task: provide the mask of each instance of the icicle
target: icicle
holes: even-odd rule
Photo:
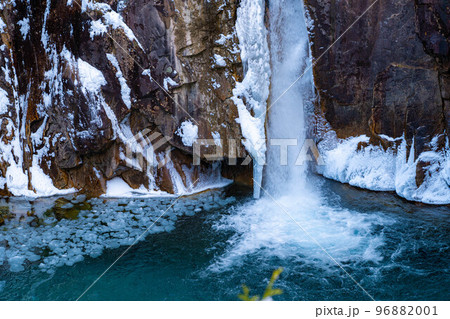
[[[265,129],[265,115],[270,83],[270,59],[267,38],[267,31],[264,23],[265,5],[265,1],[261,0],[243,0],[237,12],[236,30],[239,40],[241,53],[241,57],[245,72],[243,81],[236,83],[236,87],[233,91],[233,100],[237,106],[239,114],[238,122],[241,124],[242,135],[246,140],[242,143],[253,159],[253,176],[255,180],[254,187],[254,197],[259,199],[263,168],[262,166],[265,162],[266,152]]]

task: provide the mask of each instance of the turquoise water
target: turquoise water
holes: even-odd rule
[[[253,294],[262,293],[273,270],[283,266],[284,271],[275,286],[285,292],[275,300],[369,300],[368,296],[311,240],[307,237],[302,229],[286,216],[285,212],[275,209],[263,198],[256,205],[249,190],[233,186],[226,189],[208,192],[185,199],[187,210],[167,219],[173,223],[157,224],[158,230],[150,233],[134,246],[83,296],[80,300],[236,300],[244,283],[251,288]],[[300,215],[291,214],[295,220],[357,280],[365,290],[377,300],[446,300],[450,299],[449,258],[449,208],[427,206],[406,202],[389,193],[374,193],[319,179],[318,183],[328,204],[312,206],[317,210],[306,213],[303,208]],[[43,268],[43,260],[54,253],[47,250],[52,238],[44,239],[37,231],[43,225],[34,225],[24,218],[20,221],[7,222],[1,231],[14,226],[16,232],[38,237],[45,250],[33,249],[38,260],[24,262],[22,271],[11,272],[7,261],[0,268],[0,300],[75,300],[121,255],[127,246],[103,248],[95,258],[85,255],[71,266],[66,265]],[[63,222],[83,228],[83,217],[56,220],[47,212],[41,219],[51,219],[53,227]],[[145,199],[140,207],[167,205],[170,199]],[[123,209],[130,199],[111,200]],[[92,211],[105,206],[105,200],[89,206]],[[133,236],[132,228],[139,229],[135,224],[126,224]],[[5,241],[0,239],[1,245],[6,249],[11,249]],[[34,228],[35,233],[26,232]]]

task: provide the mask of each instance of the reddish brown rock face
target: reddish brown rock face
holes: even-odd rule
[[[215,3],[192,1],[129,0],[125,8],[118,8],[118,1],[92,1],[84,11],[76,0],[71,5],[64,1],[42,0],[29,3],[17,1],[15,6],[5,0],[0,17],[5,25],[1,33],[3,45],[0,56],[0,65],[7,70],[0,75],[0,87],[6,92],[9,103],[8,110],[1,115],[0,138],[6,143],[13,136],[17,137],[22,151],[23,163],[16,161],[30,181],[33,156],[39,154],[39,165],[45,174],[50,176],[55,186],[61,189],[74,187],[94,195],[105,193],[105,182],[120,175],[131,187],[148,186],[149,181],[146,175],[127,166],[123,159],[124,139],[121,135],[122,126],[126,126],[131,136],[145,129],[161,133],[169,139],[169,143],[176,151],[176,170],[183,176],[182,166],[192,166],[192,147],[184,145],[175,133],[183,121],[190,120],[199,126],[198,138],[210,139],[215,131],[223,138],[241,139],[240,129],[236,121],[237,109],[230,99],[235,82],[242,77],[242,68],[233,31],[235,20],[237,1],[229,1],[225,7]],[[104,79],[97,92],[91,92],[82,82],[87,81],[95,86],[95,79],[83,78],[82,62],[98,70]],[[166,168],[154,172],[157,187],[173,193],[173,186]],[[0,160],[0,177],[4,177],[11,162]],[[129,106],[123,96],[123,80],[129,88]],[[225,57],[225,64],[218,65],[212,58],[216,54]],[[27,34],[22,34],[20,24],[27,19],[29,27]],[[117,14],[114,10],[119,11],[126,25],[117,27]],[[210,164],[204,161],[195,171],[209,170]],[[0,186],[0,194],[9,194],[7,187]],[[105,27],[99,29],[94,27],[93,20]],[[228,154],[228,145],[223,143],[224,155]],[[111,6],[106,8],[95,5],[102,2]],[[222,35],[231,35],[227,40],[219,41]],[[112,62],[108,54],[115,58],[117,65]],[[245,152],[241,147],[239,151],[245,157]],[[29,181],[28,189],[34,189]]]
[[[381,133],[395,138],[404,134],[409,142],[416,137],[416,152],[421,152],[433,136],[449,131],[448,111],[445,106],[448,102],[449,50],[450,10],[448,1],[443,0],[431,1],[421,0],[377,1],[352,27],[348,29],[373,2],[369,0],[352,1],[306,0],[306,5],[314,25],[311,36],[313,58],[318,59],[314,69],[315,81],[319,97],[319,108],[340,138],[365,134],[375,137]]]

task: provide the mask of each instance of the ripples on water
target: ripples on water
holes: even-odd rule
[[[277,284],[285,293],[277,299],[296,300],[367,300],[367,296],[287,214],[285,210],[376,299],[420,300],[449,298],[449,259],[448,254],[449,236],[449,207],[435,207],[408,203],[391,194],[368,192],[337,183],[320,180],[321,196],[303,193],[293,197],[277,198],[283,210],[269,198],[253,201],[250,194],[233,187],[223,191],[213,191],[183,199],[173,208],[85,295],[85,299],[110,300],[235,300],[242,283],[246,283],[255,294],[262,292],[272,271],[280,266],[286,268]],[[43,213],[40,217],[23,215],[22,219],[8,220],[0,229],[1,256],[0,299],[55,300],[74,300],[81,294],[170,204],[171,198],[135,199],[93,200],[75,204],[73,199]],[[18,260],[9,262],[14,256],[25,259],[20,265]],[[76,208],[66,212],[61,206],[70,207],[71,203]],[[28,210],[24,202],[15,206]]]

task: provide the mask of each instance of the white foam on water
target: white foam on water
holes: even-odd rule
[[[345,209],[333,208],[326,204],[326,199],[318,197],[315,192],[304,191],[295,195],[290,194],[273,199],[266,196],[257,201],[231,211],[229,215],[224,217],[214,227],[219,231],[233,231],[237,233],[228,242],[228,247],[223,255],[217,258],[209,268],[213,272],[225,271],[237,266],[241,266],[246,257],[258,258],[262,262],[276,256],[285,261],[307,263],[326,269],[337,265],[329,256],[330,255],[339,263],[373,262],[378,264],[383,258],[379,250],[384,243],[383,234],[373,234],[375,226],[389,224],[393,221],[380,214],[363,214]]]

